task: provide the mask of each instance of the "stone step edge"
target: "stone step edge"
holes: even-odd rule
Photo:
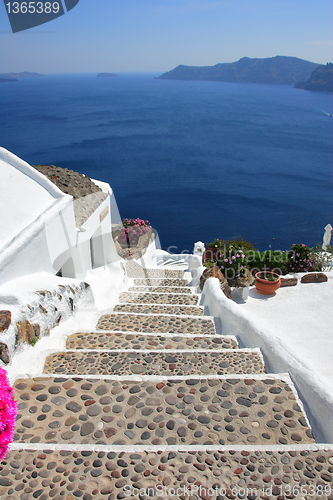
[[[126,354],[134,352],[138,354],[182,354],[187,353],[191,354],[192,352],[199,353],[205,353],[209,354],[218,352],[220,354],[229,353],[242,354],[249,353],[258,354],[261,360],[263,365],[265,366],[264,359],[261,350],[257,347],[245,347],[241,349],[202,349],[198,348],[190,349],[139,349],[141,350],[133,349],[76,349],[72,348],[66,349],[62,349],[58,351],[54,351],[46,357],[46,359],[54,354],[64,354],[73,352],[86,353],[93,353],[97,352],[108,353],[118,353]],[[247,375],[250,376],[249,372]]]
[[[88,444],[73,444],[37,443],[13,443],[10,447],[9,451],[73,451],[112,452],[140,453],[149,452],[158,453],[159,451],[188,452],[205,452],[210,451],[231,452],[244,451],[249,453],[258,451],[265,452],[281,452],[320,451],[333,452],[333,443],[309,443],[286,445],[201,445],[131,445],[110,445]]]
[[[184,278],[166,278],[160,277],[162,278],[127,278],[132,281],[133,281],[132,287],[133,286],[166,286],[182,288],[191,287],[190,282]],[[185,284],[181,285],[164,285],[158,284],[166,280],[173,281],[182,280],[186,282]],[[155,285],[149,285],[147,284],[143,285],[139,285],[135,284],[135,280],[143,280],[155,282],[154,281],[160,282]]]
[[[190,296],[194,295],[198,297],[200,297],[203,295],[200,293],[194,292],[187,294],[178,293],[168,292],[162,292],[144,291],[146,292],[140,291],[129,290],[125,290],[120,293],[128,293],[133,294],[131,293],[138,294],[146,294],[148,293],[154,295],[173,295]]]
[[[192,292],[196,292],[197,291],[197,287],[195,286],[191,286],[187,285],[183,286],[171,285],[137,285],[135,284],[130,286],[130,288],[134,288],[139,290],[143,288],[147,288],[149,289],[157,287],[162,288],[172,288],[184,290],[184,289],[189,290]],[[146,290],[147,293],[150,293],[150,290]],[[136,291],[134,290],[128,290],[131,291]],[[180,292],[178,293],[182,293],[184,292]],[[190,292],[186,292],[184,293],[188,293]]]
[[[136,335],[142,335],[146,334],[143,332],[137,331],[133,331],[111,330],[105,330],[102,328],[100,329],[96,329],[96,333],[107,332],[116,333]],[[179,333],[162,332],[158,332],[157,331],[156,336],[163,336],[172,338],[173,337],[185,336],[185,334]],[[214,335],[208,334],[201,334],[202,337],[207,338],[215,337],[220,336],[218,337],[223,337],[223,335],[217,335],[219,334]],[[198,336],[198,334],[186,334],[190,337],[194,337],[193,338]],[[239,345],[238,341],[237,342]]]
[[[196,379],[201,380],[215,379],[222,380],[236,379],[245,380],[265,380],[263,379],[279,380],[289,385],[289,386],[298,401],[299,397],[291,379],[289,373],[278,373],[242,374],[233,374],[217,375],[213,374],[205,375],[204,374],[175,376],[169,375],[165,376],[161,375],[137,375],[131,376],[127,375],[115,376],[117,375],[86,374],[88,375],[79,374],[56,374],[42,373],[30,375],[22,373],[24,374],[16,374],[14,380],[11,379],[11,384],[14,384],[17,379],[33,379],[37,381],[56,378],[59,379],[98,380],[127,381],[125,380],[143,382],[156,383],[175,380],[179,383],[179,379],[186,380]],[[305,413],[303,407],[302,405],[303,412]]]
[[[101,329],[90,329],[88,330],[81,330],[76,332],[68,333],[66,340],[72,335],[83,334],[102,334],[106,333],[128,335],[137,335],[151,337],[159,337],[164,336],[171,339],[174,337],[189,338],[199,338],[206,339],[220,338],[235,341],[238,345],[238,341],[236,336],[232,335],[214,334],[216,335],[208,334],[202,334],[180,333],[179,334],[152,332],[128,332],[130,331],[123,332],[111,330]]]
[[[111,314],[143,314],[157,316],[155,315],[170,316],[175,316],[181,318],[195,318],[193,319],[201,318],[206,319],[204,318],[214,319],[214,316],[198,315],[179,314],[171,313],[139,313],[127,311],[118,311],[112,310],[110,313],[110,311],[102,313],[102,315]],[[174,307],[197,307],[204,311],[204,306],[188,305],[165,304],[149,303],[131,303],[123,302],[125,303],[120,303],[115,306],[120,306],[124,305],[129,306],[136,306],[140,305],[148,307],[151,305],[153,306]]]
[[[180,304],[181,305],[173,304],[163,304],[149,303],[145,303],[141,304],[137,303],[134,304],[130,302],[124,302],[120,303],[117,303],[114,307],[118,306],[119,305],[127,305],[131,306],[135,305],[141,305],[148,306],[150,305],[157,306],[159,305],[165,307],[186,307],[197,308],[203,310],[204,310],[206,306],[202,305]],[[120,292],[123,293],[132,293],[130,292]],[[199,294],[197,295],[201,295],[203,294]]]
[[[169,318],[174,316],[174,317],[178,318],[180,317],[190,319],[199,319],[205,321],[210,321],[214,323],[214,316],[203,316],[181,315],[170,314],[160,313],[139,313],[135,312],[119,311],[115,311],[111,312],[108,312],[104,313],[99,317],[102,317],[108,315],[122,315],[143,316],[153,317],[160,316]],[[146,304],[147,307],[150,304]],[[134,304],[137,305],[139,304]]]
[[[190,353],[196,352],[201,353],[218,353],[222,354],[227,353],[234,353],[238,354],[247,353],[254,353],[258,354],[261,360],[264,364],[263,356],[260,348],[252,348],[230,349],[225,348],[223,349],[203,349],[199,348],[187,349],[139,349],[141,350],[133,349],[81,349],[69,348],[67,349],[54,351],[46,357],[52,356],[52,354],[56,354],[76,352],[85,353],[94,353],[98,352],[107,353],[117,353],[158,354],[165,354],[167,355],[171,353],[175,354]],[[249,377],[252,374],[248,374]]]

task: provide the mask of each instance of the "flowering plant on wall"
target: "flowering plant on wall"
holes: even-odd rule
[[[245,271],[248,265],[247,258],[245,250],[237,246],[230,245],[229,247],[224,249],[223,253],[222,258],[219,264],[222,271],[227,280],[229,279],[231,280],[242,275]]]
[[[118,240],[121,245],[131,247],[136,247],[141,236],[146,234],[151,231],[151,225],[147,220],[145,221],[138,218],[136,219],[123,219],[122,226],[119,233]]]
[[[13,440],[13,435],[16,415],[17,413],[17,406],[13,396],[14,392],[13,388],[9,384],[6,371],[0,368],[0,462],[4,459],[9,447]]]
[[[311,251],[309,247],[304,244],[293,244],[290,251],[288,253],[288,258],[289,262],[288,263],[287,268],[289,272],[303,272],[312,271]]]

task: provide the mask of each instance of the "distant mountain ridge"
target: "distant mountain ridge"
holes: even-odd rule
[[[324,66],[321,66],[315,69],[312,73],[309,79],[305,82],[301,82],[295,85],[295,88],[299,88],[307,90],[318,91],[324,91],[333,92],[333,63],[328,63]]]
[[[0,73],[0,78],[7,79],[30,78],[39,77],[41,77],[44,75],[38,73],[30,72],[21,72],[19,73]]]
[[[97,77],[119,77],[119,75],[114,73],[110,73],[106,72],[107,73],[101,73],[97,74]]]
[[[213,66],[206,66],[200,67],[180,65],[172,70],[161,75],[157,79],[188,80],[204,80],[230,82],[293,85],[309,79],[312,72],[321,65],[294,57],[282,56],[274,56],[276,57],[260,59],[244,57],[238,61],[230,63],[220,63]]]

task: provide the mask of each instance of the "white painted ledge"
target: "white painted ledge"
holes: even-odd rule
[[[203,290],[204,298],[204,305],[208,307],[210,315],[220,318],[222,328],[221,335],[234,335],[239,338],[245,347],[260,347],[265,359],[267,368],[275,373],[289,373],[298,391],[308,415],[317,441],[333,442],[333,391],[323,378],[319,376],[314,370],[310,360],[300,357],[296,350],[290,347],[286,339],[282,339],[270,331],[266,324],[257,319],[224,295],[220,288],[218,278],[209,278],[206,282]]]

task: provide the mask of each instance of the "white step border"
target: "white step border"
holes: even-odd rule
[[[177,349],[125,349],[127,348],[119,349],[116,348],[112,349],[80,349],[70,348],[65,350],[54,351],[55,354],[76,352],[83,353],[81,352],[88,353],[100,352],[103,353],[135,353],[154,354],[154,353],[167,355],[170,353],[177,354],[188,353],[190,354],[194,352],[211,353],[257,353],[260,357],[264,363],[260,348],[249,348],[229,349],[225,348],[217,349],[197,348]]]
[[[174,317],[177,318],[195,319],[199,319],[205,321],[210,321],[214,323],[215,325],[214,316],[210,316],[202,315],[204,316],[180,315],[173,314],[159,313],[142,313],[122,311],[114,311],[112,312],[108,312],[101,315],[101,317],[109,315],[113,315],[124,316],[128,315],[135,316],[142,316],[155,317],[160,316],[170,318]]]
[[[255,451],[270,452],[285,452],[294,451],[298,452],[305,451],[331,451],[333,455],[333,444],[325,443],[309,443],[290,445],[206,445],[142,445],[109,445],[87,444],[73,444],[35,443],[13,443],[10,447],[10,451],[42,451],[46,450],[53,451],[81,451],[104,452],[117,452],[136,453],[151,452],[156,453],[160,451],[185,452],[198,452],[217,451],[221,452],[240,451],[257,452]]]

